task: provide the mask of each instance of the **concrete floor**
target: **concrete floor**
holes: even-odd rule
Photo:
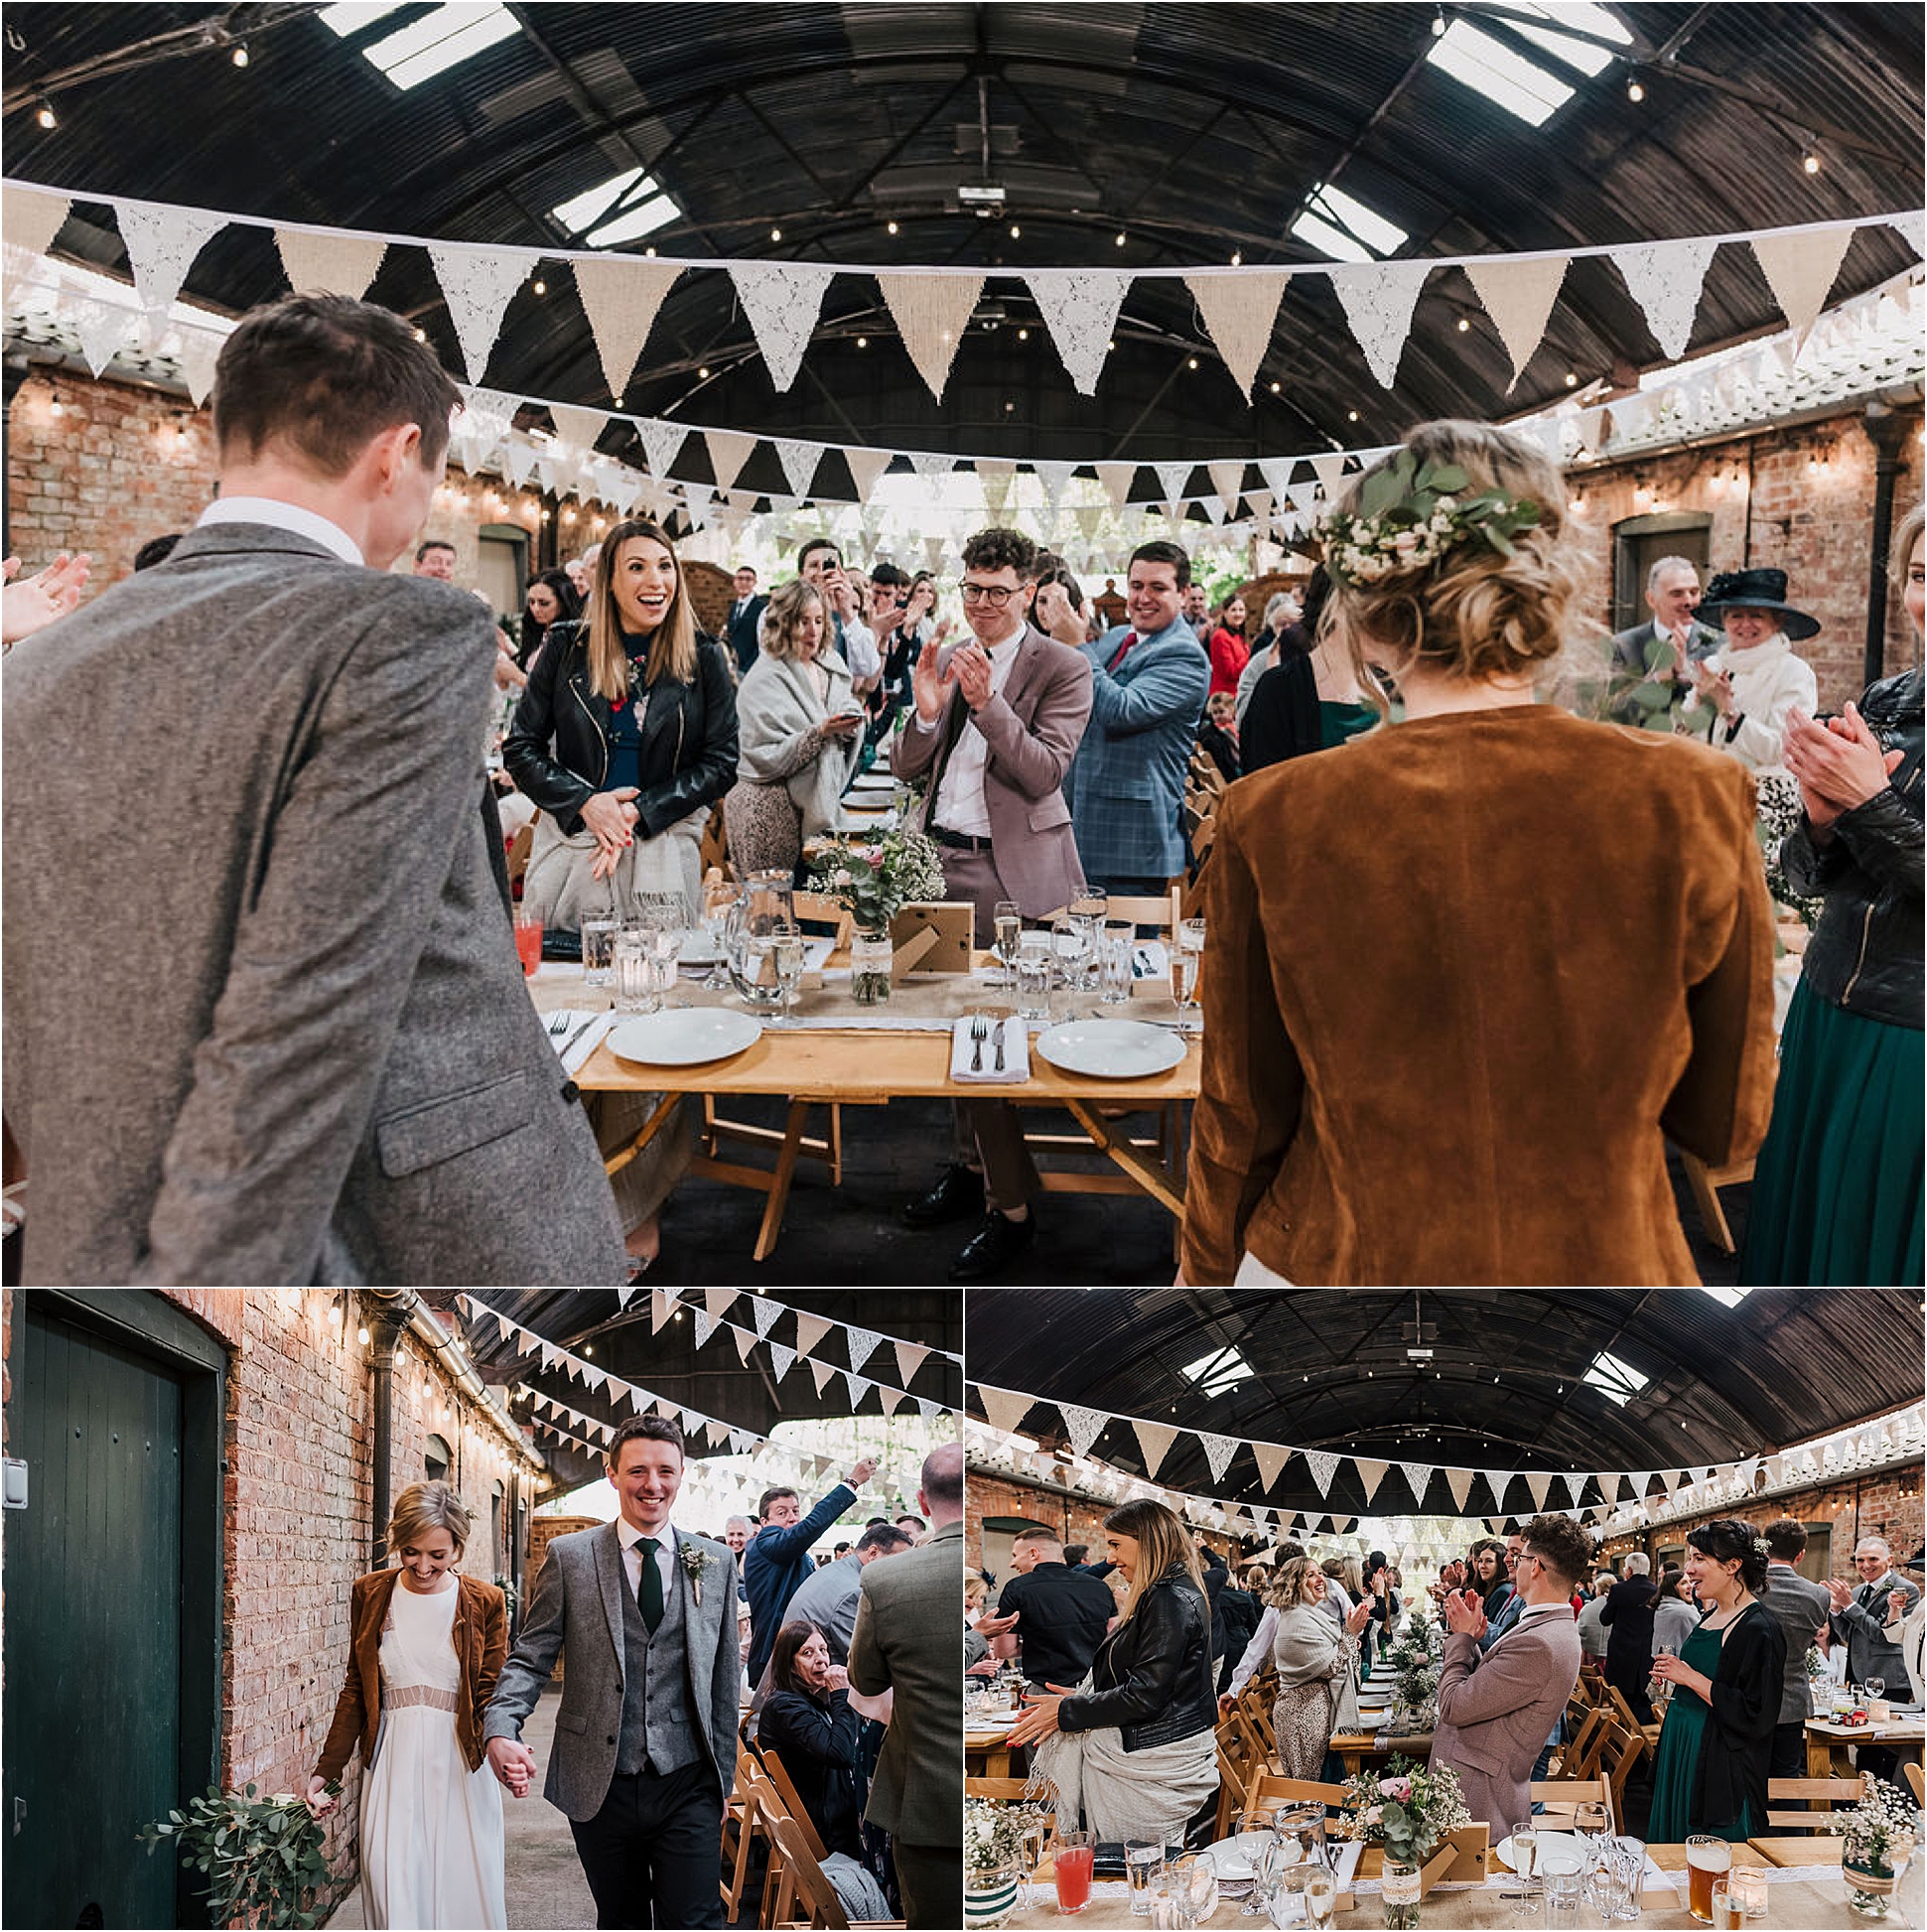
[[[503,1793],[506,1920],[510,1928],[591,1927],[597,1923],[595,1905],[578,1860],[570,1825],[562,1813],[538,1795],[547,1771],[561,1688],[553,1687],[543,1695],[524,1726],[523,1737],[537,1755],[536,1781],[528,1798],[518,1801]],[[331,1932],[358,1932],[365,1926],[358,1887],[327,1922]]]
[[[675,1188],[664,1208],[662,1251],[647,1279],[665,1286],[845,1285],[940,1286],[976,1224],[968,1221],[917,1233],[901,1226],[900,1208],[932,1183],[949,1157],[952,1141],[950,1106],[937,1098],[842,1109],[844,1174],[841,1189],[831,1189],[825,1165],[800,1163],[775,1253],[761,1264],[752,1257],[765,1198],[760,1193],[716,1180],[688,1179]],[[997,1281],[999,1286],[1169,1286],[1174,1270],[1171,1217],[1148,1195],[1045,1194],[1033,1209],[1039,1230],[1032,1247]],[[1738,1263],[1707,1240],[1675,1155],[1669,1150],[1669,1172],[1693,1260],[1707,1285],[1731,1285]],[[786,1103],[780,1099],[743,1098],[728,1103],[735,1118],[779,1127]],[[1735,1239],[1742,1241],[1751,1183],[1726,1188],[1721,1198]],[[769,1152],[740,1142],[728,1144],[729,1158],[768,1167]],[[1037,1112],[1035,1132],[1077,1132],[1069,1117]],[[809,1122],[812,1136],[827,1133],[828,1108],[818,1108]],[[1141,1114],[1126,1123],[1133,1132],[1149,1132],[1153,1117]]]

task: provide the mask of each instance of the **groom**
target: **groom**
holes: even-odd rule
[[[649,1415],[622,1424],[610,1449],[607,1471],[621,1505],[618,1522],[554,1539],[539,1570],[523,1629],[484,1715],[489,1763],[502,1783],[519,1797],[536,1765],[533,1751],[518,1736],[562,1650],[568,1659],[545,1796],[568,1816],[602,1927],[722,1927],[718,1866],[722,1811],[734,1781],[740,1704],[736,1562],[727,1546],[677,1531],[669,1518],[684,1472],[683,1437],[675,1422]]]

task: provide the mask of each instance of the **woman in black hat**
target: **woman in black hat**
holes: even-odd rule
[[[1795,891],[1825,897],[1786,1020],[1771,1127],[1757,1160],[1740,1281],[1749,1285],[1918,1285],[1923,1274],[1923,963],[1922,672],[1916,667],[1871,685],[1842,718],[1820,723],[1796,707],[1786,722],[1785,762],[1801,791],[1804,814],[1783,844],[1780,860]],[[1926,518],[1918,507],[1902,523],[1893,549],[1906,611],[1919,634],[1927,612]]]
[[[1759,568],[1715,575],[1699,611],[1701,619],[1724,625],[1725,643],[1693,667],[1695,688],[1682,705],[1681,729],[1739,759],[1750,770],[1777,769],[1782,763],[1782,739],[1787,716],[1796,705],[1810,715],[1818,702],[1814,670],[1793,652],[1792,642],[1814,636],[1822,626],[1817,620],[1785,603],[1787,578],[1782,570]]]

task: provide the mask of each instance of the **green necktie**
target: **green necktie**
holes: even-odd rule
[[[659,1545],[656,1539],[645,1537],[639,1539],[636,1546],[642,1555],[638,1601],[645,1626],[652,1635],[661,1621],[664,1609],[661,1574],[655,1558]]]

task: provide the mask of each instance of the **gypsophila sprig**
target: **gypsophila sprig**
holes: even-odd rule
[[[812,860],[806,889],[829,897],[850,910],[860,930],[885,932],[897,912],[908,903],[944,899],[946,890],[938,848],[926,835],[917,832],[890,831],[871,841],[840,837],[827,840]]]
[[[1428,1766],[1394,1755],[1381,1772],[1365,1771],[1345,1781],[1344,1813],[1331,1827],[1337,1834],[1384,1848],[1387,1858],[1422,1865],[1451,1832],[1471,1823],[1454,1770],[1447,1766]]]
[[[1513,497],[1493,487],[1467,495],[1471,479],[1460,466],[1418,462],[1411,450],[1404,450],[1360,484],[1354,510],[1330,509],[1321,525],[1326,569],[1337,582],[1356,587],[1427,569],[1451,550],[1475,542],[1503,557],[1514,555],[1514,538],[1541,522],[1541,506],[1534,499]]]
[[[1023,1850],[1022,1825],[1011,1808],[984,1800],[972,1798],[965,1801],[966,1862],[972,1870],[993,1870],[1022,1859]]]
[[[1919,1837],[1920,1815],[1903,1790],[1878,1778],[1868,1779],[1866,1794],[1853,1809],[1828,1813],[1827,1832],[1845,1838],[1846,1863],[1877,1876],[1891,1876],[1894,1854],[1904,1848],[1909,1850]]]

